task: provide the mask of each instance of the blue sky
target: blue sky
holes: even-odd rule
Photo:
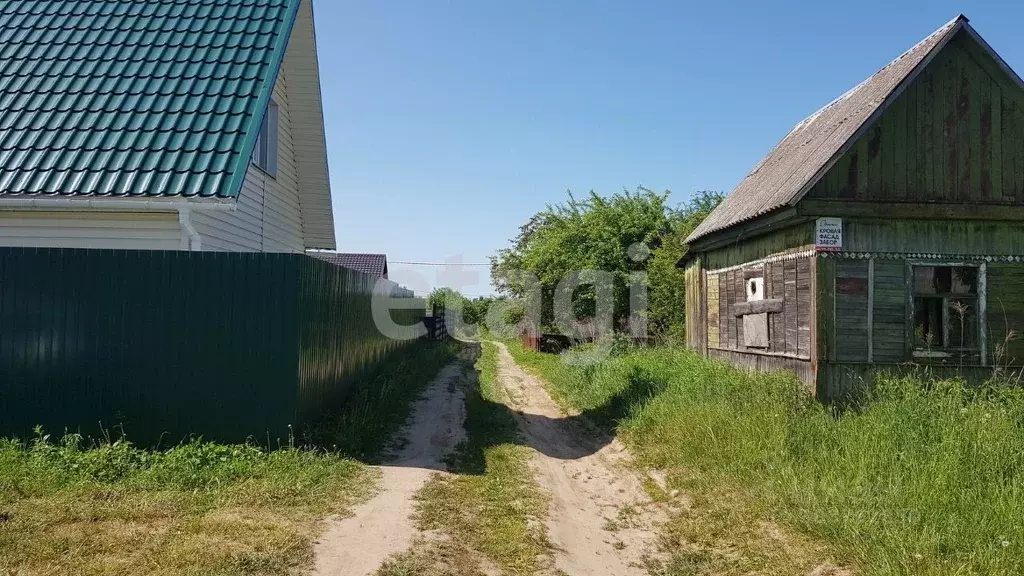
[[[1024,71],[1024,43],[1019,42],[1019,23],[1024,20],[1024,2],[872,1],[849,3],[704,2],[691,5],[673,1],[495,0],[314,0],[339,251],[386,252],[392,261],[444,261],[455,256],[477,264],[507,244],[527,218],[548,203],[564,200],[566,190],[607,194],[639,185],[672,192],[675,203],[685,201],[694,190],[730,190],[793,125],[865,78],[962,11],[1015,70]],[[391,277],[420,291],[444,281],[437,268],[391,264]],[[487,268],[480,268],[478,286],[463,291],[471,295],[491,293]]]

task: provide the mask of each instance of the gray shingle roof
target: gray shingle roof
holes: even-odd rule
[[[963,27],[967,26],[967,18],[961,15],[940,28],[865,81],[797,125],[754,169],[722,203],[688,238],[689,242],[759,216],[798,201],[819,179],[833,160],[841,154],[847,143],[853,140],[862,127],[866,128],[904,81],[908,80]]]
[[[387,256],[383,254],[334,253],[332,252],[309,252],[309,255],[325,261],[379,278],[387,278]]]

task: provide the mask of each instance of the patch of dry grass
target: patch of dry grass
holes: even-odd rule
[[[296,574],[310,563],[319,518],[346,512],[346,507],[366,494],[374,479],[368,468],[338,456],[307,451],[287,450],[267,453],[252,447],[225,447],[195,443],[163,453],[147,453],[124,444],[98,449],[105,454],[99,457],[68,442],[55,446],[39,440],[27,448],[8,442],[0,447],[0,573],[64,575],[121,575]]]

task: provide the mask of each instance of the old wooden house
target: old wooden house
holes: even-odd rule
[[[970,25],[967,18],[960,15],[863,82],[797,125],[690,236],[691,251],[685,260],[688,345],[704,354],[757,370],[786,369],[796,372],[820,397],[838,397],[877,370],[927,364],[941,375],[960,374],[969,379],[985,378],[996,367],[1013,367],[1024,362],[1024,340],[1016,339],[1016,331],[1024,332],[1024,82]]]

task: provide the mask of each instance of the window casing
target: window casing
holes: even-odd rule
[[[912,349],[915,357],[926,357],[942,358],[957,355],[980,354],[983,362],[985,353],[984,330],[984,307],[985,267],[977,263],[945,263],[915,262],[910,264],[911,292]]]
[[[250,162],[271,176],[276,178],[278,166],[278,135],[279,107],[272,99],[269,104],[264,120],[261,126]]]

